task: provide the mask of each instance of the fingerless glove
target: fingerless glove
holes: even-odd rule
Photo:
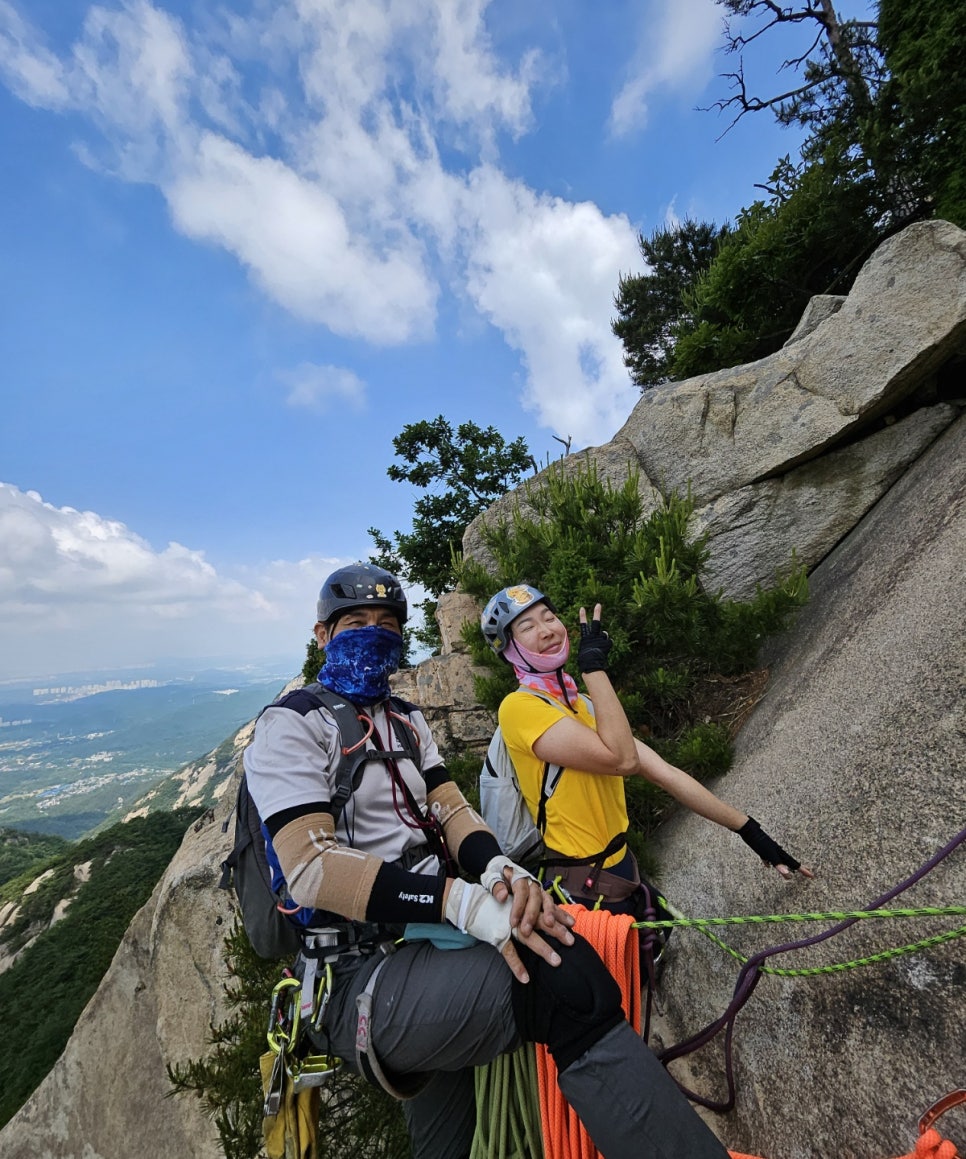
[[[764,861],[770,865],[784,865],[794,872],[800,868],[801,863],[789,854],[772,838],[764,831],[756,820],[750,817],[737,832],[738,836]]]
[[[594,619],[589,623],[579,624],[580,638],[577,655],[578,670],[583,674],[607,670],[607,658],[613,643],[605,631],[601,630],[600,619]]]

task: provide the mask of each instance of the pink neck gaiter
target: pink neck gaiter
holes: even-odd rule
[[[547,693],[571,707],[576,703],[578,692],[576,683],[570,675],[562,671],[570,652],[569,636],[560,649],[553,653],[535,653],[525,648],[512,639],[504,650],[504,654],[511,663],[520,684]]]

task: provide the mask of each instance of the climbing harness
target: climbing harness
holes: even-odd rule
[[[388,959],[384,956],[368,977],[365,987],[356,999],[358,1017],[355,1045],[356,1062],[359,1070],[371,1084],[379,1086],[395,1099],[402,1101],[411,1099],[420,1093],[431,1079],[433,1075],[416,1072],[390,1077],[381,1064],[371,1044],[372,1001],[377,978]],[[387,942],[381,949],[388,955],[395,948]]]
[[[334,966],[341,958],[370,956],[387,943],[385,929],[372,923],[344,923],[314,930],[304,935],[302,948],[291,969],[287,968],[272,992],[267,1033],[268,1050],[260,1059],[264,1095],[263,1112],[263,1131],[268,1159],[315,1159],[321,1089],[343,1068],[343,1061],[329,1050],[325,1019],[333,990]],[[369,980],[368,995],[370,1000],[378,965]],[[361,1048],[365,1058],[368,1040]],[[361,1047],[357,1041],[357,1058]]]

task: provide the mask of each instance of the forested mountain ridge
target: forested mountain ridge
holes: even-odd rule
[[[76,843],[59,842],[62,847],[51,854],[48,840],[30,837],[25,844],[17,834],[4,830],[2,846],[47,852],[43,860],[32,859],[26,868],[0,886],[0,1020],[8,1042],[16,1042],[19,1048],[0,1053],[0,1124],[5,1123],[46,1075],[68,1041],[76,1019],[100,983],[131,920],[150,895],[182,839],[185,829],[198,811],[183,809],[173,812],[161,812],[113,826],[95,836]]]

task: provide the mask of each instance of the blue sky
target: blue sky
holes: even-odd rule
[[[526,437],[537,459],[560,451],[552,436],[571,437],[574,450],[609,440],[638,400],[609,327],[619,273],[642,269],[636,235],[685,216],[725,221],[758,196],[754,187],[798,141],[762,116],[746,119],[718,141],[730,118],[699,109],[725,94],[721,9],[710,0],[492,0],[104,0],[0,0],[0,384],[0,679],[68,669],[139,665],[161,657],[291,655],[297,668],[310,630],[318,584],[331,568],[370,552],[367,528],[408,529],[414,492],[386,478],[394,437],[406,423],[442,414]],[[771,92],[777,41],[759,65],[760,90]]]

